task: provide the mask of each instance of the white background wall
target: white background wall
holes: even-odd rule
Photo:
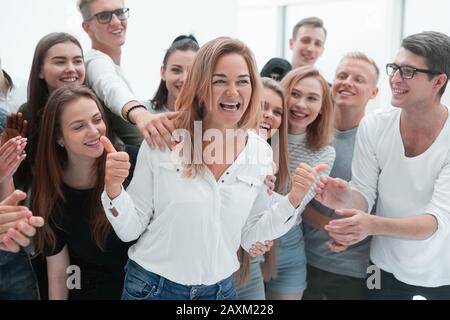
[[[402,34],[407,35],[425,30],[435,30],[450,34],[450,0],[405,0],[404,24],[402,24],[401,0],[197,0],[186,1],[180,0],[151,1],[141,0],[126,0],[126,5],[131,8],[127,42],[124,47],[123,66],[139,98],[147,98],[152,96],[159,82],[159,69],[164,52],[177,34],[193,32],[201,43],[221,35],[238,37],[247,43],[254,51],[260,69],[270,57],[283,56],[290,61],[291,53],[287,46],[293,25],[299,20],[307,16],[316,15],[323,18],[329,32],[325,53],[317,64],[328,80],[332,80],[337,63],[344,53],[354,50],[364,51],[379,64],[382,74],[380,81],[380,96],[369,106],[372,108],[389,104],[390,92],[383,66],[394,59]],[[17,77],[27,79],[35,45],[42,36],[53,31],[64,31],[72,33],[80,39],[85,50],[89,48],[89,40],[81,28],[81,18],[76,7],[76,0],[0,0],[2,15],[0,22],[0,53],[4,68]],[[450,105],[450,87],[443,101]],[[284,5],[285,9],[284,21],[281,9]]]
[[[404,0],[404,11],[401,0],[239,0],[238,36],[254,49],[258,65],[260,69],[271,57],[279,56],[291,61],[291,52],[288,46],[288,40],[292,35],[293,26],[301,19],[310,16],[317,16],[322,18],[328,31],[328,35],[323,56],[319,59],[317,66],[328,80],[332,81],[336,67],[340,59],[345,53],[356,50],[364,52],[374,59],[380,68],[381,74],[379,85],[380,92],[376,100],[370,102],[368,110],[372,110],[377,107],[389,105],[391,94],[388,82],[388,78],[385,74],[385,64],[393,61],[403,36],[427,30],[435,30],[450,34],[450,20],[448,16],[450,9],[450,0]],[[450,87],[446,93],[443,100],[445,104],[450,105]]]
[[[208,40],[224,35],[236,37],[237,27],[237,0],[192,0],[188,1],[178,0],[125,0],[126,6],[130,8],[127,43],[124,47],[122,64],[136,94],[141,98],[150,98],[154,93],[160,80],[159,70],[165,51],[177,35],[184,33],[194,33],[201,44]],[[0,0],[1,15],[0,22],[0,54],[2,58],[3,68],[17,77],[27,79],[30,68],[35,47],[40,38],[50,32],[57,31],[64,31],[75,35],[81,42],[85,51],[91,47],[87,36],[81,28],[81,17],[76,6],[76,0]]]

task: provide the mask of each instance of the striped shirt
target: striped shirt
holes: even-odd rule
[[[291,174],[293,174],[300,163],[305,163],[310,166],[313,167],[323,164],[327,165],[329,168],[321,173],[321,175],[329,175],[330,172],[333,166],[336,154],[334,148],[329,145],[317,150],[312,150],[306,146],[306,133],[301,135],[289,134],[288,137],[289,169]],[[315,186],[312,186],[310,190],[302,202],[299,211],[302,212],[306,206],[315,196]],[[301,223],[301,214],[298,214],[297,223]],[[287,190],[290,190],[290,180],[289,182]]]

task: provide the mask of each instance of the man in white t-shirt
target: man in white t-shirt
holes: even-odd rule
[[[83,18],[82,28],[90,37],[92,44],[92,49],[87,52],[85,56],[87,83],[104,103],[108,109],[108,118],[111,129],[121,140],[127,144],[139,145],[143,136],[152,148],[154,141],[162,146],[160,135],[169,146],[171,146],[170,134],[173,130],[173,126],[169,120],[174,117],[174,113],[167,113],[159,115],[152,115],[134,94],[130,85],[121,67],[122,47],[125,43],[128,17],[130,8],[126,8],[123,0],[79,0],[78,5]]]
[[[377,111],[366,116],[360,124],[357,135],[352,167],[352,180],[349,184],[343,180],[323,177],[318,185],[317,200],[336,211],[343,219],[331,221],[325,228],[336,241],[347,246],[355,244],[372,235],[370,258],[377,268],[368,280],[370,299],[410,299],[417,294],[429,299],[450,299],[450,252],[448,248],[450,237],[450,124],[448,108],[440,102],[450,75],[450,36],[436,32],[425,32],[405,38],[394,62],[386,66],[392,92],[392,108]],[[378,192],[375,215],[368,215],[374,203]]]

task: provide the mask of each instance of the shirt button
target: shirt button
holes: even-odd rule
[[[177,172],[180,172],[180,169],[177,169]]]
[[[226,172],[226,175],[229,175],[229,172]]]
[[[223,180],[220,182],[224,183],[226,181]]]

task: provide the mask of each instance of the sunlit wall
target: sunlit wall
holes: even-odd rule
[[[389,105],[391,95],[388,83],[388,79],[384,71],[385,64],[393,60],[400,45],[402,37],[414,33],[427,30],[435,30],[450,34],[450,20],[447,15],[450,10],[450,1],[444,0],[295,0],[239,0],[238,36],[254,49],[258,64],[260,69],[268,59],[277,56],[291,60],[291,52],[288,46],[288,40],[291,36],[293,26],[301,19],[310,16],[317,16],[322,18],[328,31],[325,52],[316,65],[328,80],[332,82],[337,64],[340,59],[345,53],[356,50],[365,52],[376,61],[382,72],[379,85],[380,93],[377,99],[369,104],[369,110],[381,106]],[[450,105],[450,95],[449,90],[445,93],[444,102]]]
[[[130,14],[126,44],[123,48],[122,64],[135,92],[139,98],[150,98],[154,93],[160,80],[159,71],[165,50],[176,36],[183,33],[193,33],[201,43],[216,37],[224,35],[235,37],[237,29],[237,0],[194,0],[190,1],[176,0],[125,0],[125,5],[130,8]],[[84,49],[89,49],[90,45],[89,39],[81,28],[81,17],[76,6],[77,0],[0,0],[2,14],[0,20],[0,53],[4,69],[20,78],[28,78],[34,49],[40,38],[50,32],[61,31],[72,33],[81,41]]]

